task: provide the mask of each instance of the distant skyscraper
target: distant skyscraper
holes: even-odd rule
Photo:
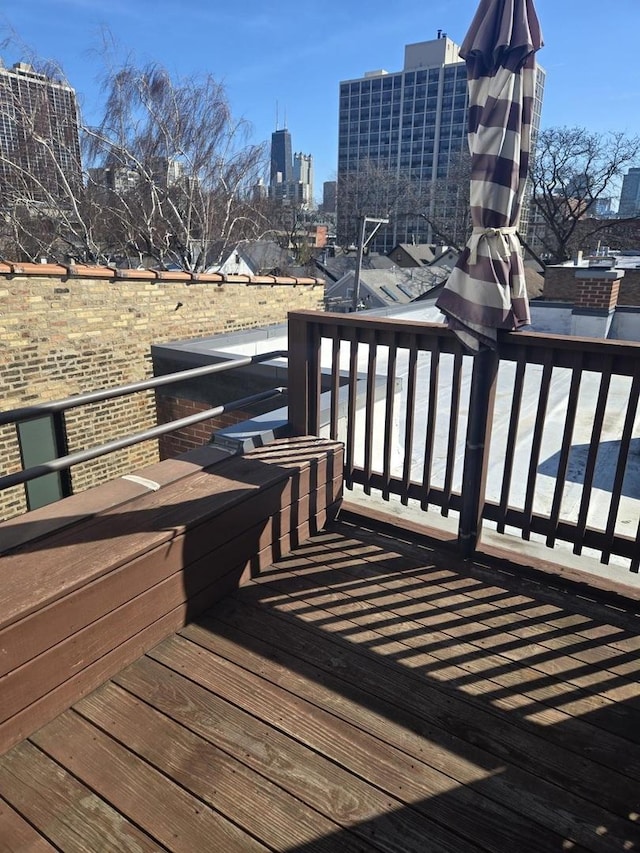
[[[323,195],[322,210],[326,213],[336,213],[337,181],[329,181],[323,183]]]
[[[280,129],[272,133],[271,144],[271,161],[270,182],[272,185],[278,183],[287,183],[291,181],[293,176],[293,168],[291,134],[287,129]]]
[[[640,168],[630,168],[628,172],[623,178],[618,214],[620,218],[635,217],[640,213]]]
[[[82,185],[77,106],[75,91],[67,85],[38,73],[27,63],[18,63],[10,70],[0,66],[0,194],[3,201],[22,200],[44,201],[63,198],[68,194],[67,185],[74,191]]]
[[[439,31],[437,39],[405,46],[404,70],[395,73],[379,70],[366,73],[363,78],[340,82],[338,158],[338,231],[340,240],[353,240],[357,233],[354,215],[363,201],[352,197],[352,182],[348,178],[370,166],[385,172],[387,176],[409,179],[416,196],[432,182],[450,177],[461,165],[461,155],[467,152],[467,85],[466,64],[459,58],[459,46]],[[396,216],[391,227],[381,229],[375,243],[377,250],[388,251],[398,242],[410,242],[414,238],[431,240],[425,219],[407,215]],[[539,126],[545,72],[539,68],[533,114],[533,137]],[[387,215],[387,210],[361,210],[366,215]]]
[[[302,196],[303,202],[307,207],[313,205],[313,159],[311,154],[296,153],[294,157],[293,176],[293,180],[300,185],[299,194]]]
[[[269,188],[270,197],[284,204],[290,204],[308,208],[313,205],[313,160],[311,155],[297,153],[292,157],[291,135],[287,129],[277,130],[272,134],[271,151],[271,174]]]

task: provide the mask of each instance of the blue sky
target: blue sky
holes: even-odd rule
[[[122,54],[133,54],[138,61],[157,60],[177,76],[208,72],[225,84],[234,116],[246,118],[253,126],[253,141],[268,140],[276,125],[276,108],[282,128],[285,115],[295,150],[314,155],[316,194],[320,195],[322,181],[336,177],[338,90],[340,80],[363,76],[363,72],[380,68],[395,71],[402,69],[405,44],[436,38],[439,27],[460,44],[475,13],[479,0],[431,0],[421,3],[381,0],[304,3],[287,0],[236,0],[223,3],[210,0],[28,0],[0,14],[3,37],[11,39],[1,53],[7,65],[22,58],[21,41],[40,57],[58,62],[79,95],[88,120],[97,118],[101,98],[97,82],[102,66],[99,54],[105,27],[111,32]],[[640,0],[614,0],[610,5],[598,0],[535,0],[546,43],[538,58],[548,73],[542,120],[543,126],[582,126],[595,132],[621,131],[640,136],[640,67],[637,38],[640,31]]]

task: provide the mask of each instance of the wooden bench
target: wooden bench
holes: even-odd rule
[[[279,440],[241,456],[223,458],[211,447],[212,465],[206,466],[206,449],[201,452],[202,465],[152,491],[145,490],[112,505],[76,518],[64,508],[65,500],[55,505],[65,524],[58,530],[50,517],[47,524],[53,531],[44,536],[36,519],[33,539],[21,527],[20,544],[0,558],[0,594],[3,605],[0,615],[0,753],[24,738],[195,617],[241,583],[286,554],[336,515],[342,495],[342,444],[321,439],[300,437]],[[11,527],[9,521],[0,527],[0,536]],[[79,502],[81,495],[66,500]]]

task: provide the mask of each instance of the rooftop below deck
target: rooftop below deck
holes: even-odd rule
[[[153,649],[0,758],[0,834],[9,849],[225,851],[417,851],[622,851],[640,848],[640,709],[638,616],[578,594],[575,588],[540,583],[507,570],[496,571],[408,541],[363,528],[338,520]]]

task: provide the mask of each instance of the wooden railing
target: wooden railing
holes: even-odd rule
[[[441,325],[339,314],[295,312],[289,318],[289,416],[296,434],[321,434],[345,442],[345,486],[426,509],[439,508],[442,515],[459,514],[458,536],[465,555],[474,553],[483,522],[501,532],[541,541],[551,549],[558,543],[570,543],[575,554],[587,553],[608,564],[611,558],[637,573],[640,565],[640,344],[528,333],[506,333],[500,337],[498,352],[466,357],[454,335]]]

